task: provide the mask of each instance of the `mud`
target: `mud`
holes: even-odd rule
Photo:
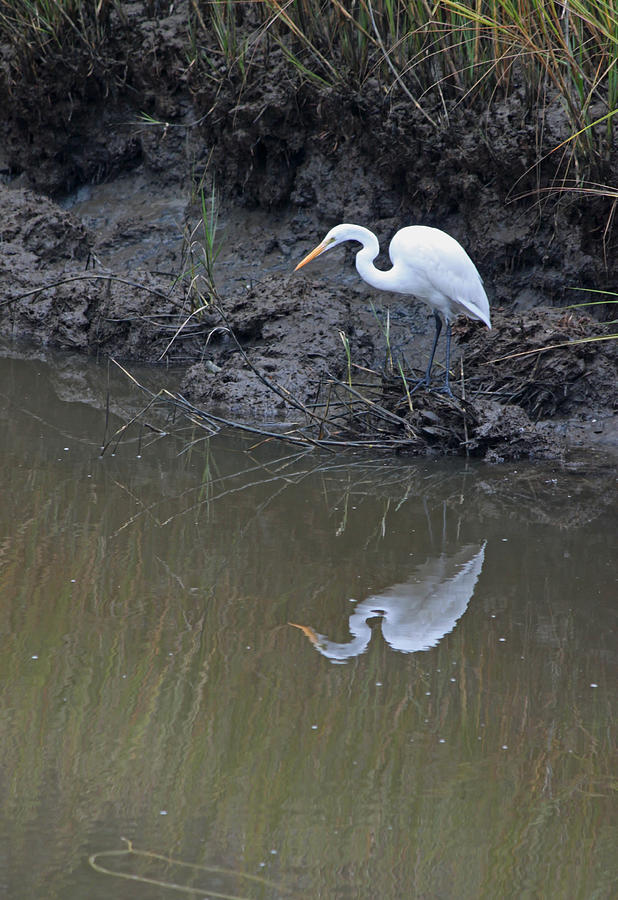
[[[553,308],[598,298],[591,290],[615,290],[618,255],[607,199],[573,195],[551,204],[525,194],[557,177],[551,157],[537,167],[536,125],[517,91],[480,112],[453,105],[446,125],[437,131],[400,95],[370,82],[354,96],[293,80],[276,51],[248,84],[231,77],[198,82],[183,63],[187,4],[175,4],[173,15],[148,16],[148,4],[126,3],[131,29],[119,32],[102,71],[77,54],[70,67],[55,59],[41,63],[35,77],[16,80],[4,47],[2,75],[7,113],[1,125],[0,327],[4,335],[27,337],[42,345],[169,366],[171,382],[197,406],[225,408],[238,417],[260,419],[294,415],[290,395],[304,405],[320,403],[331,381],[347,380],[351,361],[355,383],[379,385],[381,402],[406,420],[414,437],[405,447],[412,452],[470,453],[495,460],[531,457],[561,458],[572,448],[617,448],[616,385],[618,358],[615,340],[589,340],[614,335],[609,306],[599,306],[597,316]],[[296,276],[293,265],[338,221],[357,221],[375,230],[385,248],[395,229],[413,222],[438,226],[462,241],[484,277],[492,309],[492,331],[466,319],[457,322],[453,369],[457,404],[434,392],[417,392],[411,409],[398,368],[400,360],[410,380],[423,371],[434,327],[425,306],[400,296],[383,295],[358,282],[351,250],[340,250]],[[192,316],[200,282],[197,183],[216,188],[219,198],[221,250],[215,265],[217,304]],[[546,117],[542,152],[568,137],[566,122],[556,114]],[[144,124],[143,112],[170,123],[165,128]]]

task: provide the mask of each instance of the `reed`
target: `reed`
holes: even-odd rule
[[[607,163],[611,151],[618,105],[618,13],[612,0],[361,0],[351,5],[339,0],[189,0],[186,56],[197,78],[237,78],[243,86],[254,72],[262,72],[272,52],[282,55],[294,79],[358,91],[370,80],[377,81],[385,94],[400,88],[435,127],[445,127],[454,105],[485,105],[497,96],[523,90],[530,113],[542,127],[546,111],[558,104],[563,110],[570,135],[556,149],[566,145],[569,185],[583,185],[592,169]],[[120,0],[0,0],[0,34],[13,49],[13,58],[32,65],[45,54],[64,54],[75,45],[94,55],[104,51],[105,41],[127,20]],[[152,5],[151,16],[167,15],[167,10]]]
[[[185,293],[192,315],[200,312],[218,298],[215,277],[215,264],[222,247],[222,240],[219,231],[219,199],[213,182],[209,195],[205,193],[203,185],[199,187],[196,199],[199,206],[200,218],[194,226],[186,229],[184,237],[183,258],[183,269],[177,280],[185,285]]]
[[[120,0],[99,0],[91,4],[83,0],[0,0],[0,35],[17,50],[22,58],[60,50],[71,43],[76,42],[92,50],[108,35],[113,15],[126,24],[126,18]]]
[[[277,46],[300,79],[356,90],[370,78],[377,79],[387,92],[399,85],[436,125],[445,125],[452,105],[485,102],[523,87],[529,110],[542,117],[549,106],[561,104],[571,133],[569,145],[577,182],[586,166],[607,161],[612,145],[615,112],[618,106],[618,14],[611,0],[474,0],[470,3],[459,0],[361,0],[353,5],[337,1],[298,0],[292,4],[283,0],[263,0],[259,3],[235,3],[236,17],[230,15],[230,1],[199,4],[204,28],[211,26],[220,45],[229,46],[241,21],[259,21],[246,41],[246,53],[221,55],[236,66],[258,58],[257,47]],[[220,39],[223,23],[230,22],[228,39]],[[434,111],[437,101],[443,109],[438,122]]]

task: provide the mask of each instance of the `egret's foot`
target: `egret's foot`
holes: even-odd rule
[[[424,388],[427,390],[444,395],[456,401],[459,399],[453,394],[449,383],[444,383],[438,386],[432,385],[430,379],[423,377],[412,386],[409,390],[409,394],[411,395],[416,392],[419,388]]]
[[[422,387],[426,389],[431,389],[430,382],[426,377],[419,379],[415,385],[410,388],[408,392],[411,395],[417,391],[418,389]]]
[[[453,394],[453,393],[448,383],[444,383],[443,385],[434,388],[435,392],[443,394],[455,400],[459,399]]]

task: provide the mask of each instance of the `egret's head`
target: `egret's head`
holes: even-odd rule
[[[322,636],[317,634],[314,629],[308,626],[305,626],[290,622],[288,624],[301,630],[309,639],[313,644],[318,644],[320,639]]]
[[[337,225],[329,231],[322,241],[296,266],[294,271],[296,271],[326,251],[349,238],[347,225]]]

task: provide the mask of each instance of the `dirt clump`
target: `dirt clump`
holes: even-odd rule
[[[310,288],[301,282],[295,288],[279,277],[269,276],[263,282],[223,305],[224,319],[217,312],[207,317],[211,337],[203,355],[207,359],[190,367],[182,383],[181,392],[200,402],[226,406],[246,416],[249,411],[267,416],[293,409],[287,399],[294,398],[304,404],[319,393],[321,381],[331,374],[339,378],[343,371],[343,349],[339,331],[348,334],[352,329],[352,317],[349,299],[339,296],[337,311],[316,304]]]

